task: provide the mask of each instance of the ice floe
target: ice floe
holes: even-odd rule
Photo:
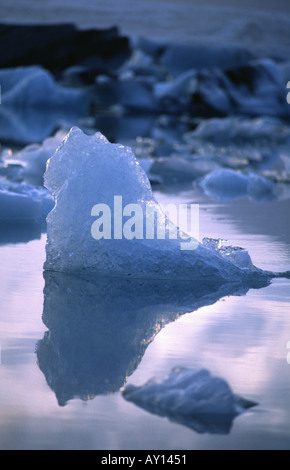
[[[247,143],[256,143],[262,145],[266,143],[269,145],[277,143],[287,144],[290,139],[290,133],[289,126],[284,122],[274,117],[266,116],[255,117],[251,119],[239,116],[233,116],[222,118],[212,118],[201,121],[195,130],[186,134],[186,138],[188,142],[198,140],[205,142],[212,142],[224,145],[235,142],[240,145],[244,145]]]
[[[276,186],[273,182],[257,174],[251,174],[247,175],[240,172],[230,169],[222,168],[209,173],[201,180],[200,184],[204,191],[215,200],[224,201],[231,201],[235,199],[244,198],[248,197],[253,200],[260,201],[270,200],[275,198],[274,190]]]
[[[0,70],[1,93],[0,120],[0,138],[4,141],[19,144],[28,144],[34,142],[40,142],[61,127],[66,127],[70,128],[81,116],[87,115],[89,110],[90,98],[86,90],[82,89],[70,88],[62,86],[57,82],[50,72],[36,65],[28,67],[19,67]]]
[[[207,116],[223,116],[236,114],[257,116],[262,115],[289,117],[290,113],[286,99],[285,89],[286,85],[284,81],[282,72],[278,64],[269,59],[258,59],[242,66],[223,70],[219,68],[205,68],[199,71],[195,70],[188,70],[169,81],[157,83],[154,88],[154,94],[163,107],[167,108],[169,112],[183,109],[194,115]]]
[[[47,160],[51,157],[67,134],[67,131],[59,130],[56,134],[46,139],[41,143],[30,144],[22,149],[14,152],[8,150],[2,154],[3,166],[0,165],[0,170],[2,175],[7,177],[12,180],[22,181],[28,184],[36,186],[43,186],[43,177],[46,167]]]
[[[61,127],[81,126],[80,121],[89,116],[98,120],[98,110],[113,112],[118,108],[125,116],[129,113],[184,115],[192,117],[215,117],[233,115],[255,116],[262,115],[284,118],[289,118],[289,106],[286,100],[289,64],[286,58],[280,59],[269,56],[257,56],[243,47],[235,44],[223,45],[169,43],[144,37],[133,39],[119,33],[118,28],[110,28],[99,31],[94,29],[82,31],[72,25],[1,25],[0,26],[0,40],[10,48],[10,54],[4,53],[0,60],[1,69],[2,103],[0,111],[0,139],[22,145],[34,142],[40,142]],[[17,38],[22,38],[21,47],[17,42]]]
[[[226,434],[230,431],[234,418],[257,404],[242,398],[233,393],[229,385],[223,378],[213,376],[207,369],[194,370],[183,368],[175,368],[171,372],[168,378],[159,382],[153,378],[142,386],[136,386],[129,384],[124,388],[122,394],[125,399],[154,414],[168,418],[172,421],[186,426],[199,433]]]
[[[44,221],[47,215],[53,207],[53,201],[49,192],[44,188],[26,184],[24,183],[14,183],[6,181],[0,181],[0,222],[3,223],[37,221]]]

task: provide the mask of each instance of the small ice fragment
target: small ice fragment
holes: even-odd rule
[[[241,269],[246,268],[254,268],[249,254],[246,250],[241,247],[224,245],[228,240],[208,238],[206,236],[202,241],[203,245],[213,249],[217,252],[222,256],[227,258],[234,264]]]
[[[37,187],[22,183],[13,183],[6,181],[0,181],[0,223],[13,222],[19,222],[38,221],[45,220],[46,216],[53,207],[53,201],[49,192],[45,188]]]
[[[168,378],[162,382],[158,382],[154,379],[150,380],[142,386],[127,385],[122,391],[123,397],[150,412],[157,415],[167,417],[172,421],[186,426],[199,433],[228,434],[232,426],[233,419],[248,409],[258,404],[240,397],[234,394],[226,381],[222,378],[213,376],[209,371],[205,369],[193,370],[185,368],[175,368],[171,372]]]
[[[21,172],[23,178],[25,182],[32,185],[41,186],[43,185],[43,177],[46,167],[47,160],[52,156],[55,151],[67,134],[64,130],[60,130],[54,135],[46,139],[40,144],[32,144],[25,147],[21,150],[13,154],[13,159],[24,167]],[[9,164],[9,160],[7,160],[7,164]]]
[[[262,176],[253,173],[249,174],[245,174],[228,168],[222,168],[213,171],[205,176],[200,182],[200,186],[206,194],[215,200],[222,201],[230,201],[242,198],[249,198],[258,201],[273,199],[274,197],[274,192],[275,185],[272,181],[268,180]]]

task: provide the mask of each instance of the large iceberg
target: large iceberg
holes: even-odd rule
[[[161,416],[166,416],[172,421],[186,426],[200,433],[226,434],[230,431],[233,419],[248,409],[256,405],[255,403],[235,395],[226,381],[219,377],[213,377],[207,369],[194,370],[183,368],[174,368],[168,378],[161,382],[152,379],[142,386],[127,385],[122,392],[125,399],[134,403],[152,413]]]
[[[172,279],[188,279],[204,283],[242,282],[251,283],[272,274],[260,270],[252,265],[249,255],[243,250],[200,242],[194,237],[187,235],[172,223],[155,198],[146,174],[136,159],[130,148],[117,144],[112,144],[100,133],[87,135],[77,128],[72,128],[60,146],[49,160],[44,177],[45,186],[50,190],[56,204],[47,217],[47,236],[45,270],[114,276],[137,278]],[[153,230],[147,231],[148,219],[154,220]],[[158,237],[155,233],[164,233],[165,237]]]

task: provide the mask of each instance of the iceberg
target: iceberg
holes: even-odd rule
[[[43,183],[51,193],[56,204],[47,217],[47,234],[45,270],[138,278],[169,279],[187,279],[206,283],[241,282],[245,282],[270,275],[253,266],[233,264],[223,250],[214,250],[188,235],[175,226],[154,197],[148,177],[129,147],[118,144],[111,144],[100,132],[88,136],[78,128],[72,128],[60,146],[48,161]],[[166,236],[159,238],[147,233],[148,214],[157,216],[154,230],[165,233],[166,227]],[[119,216],[126,215],[122,233]],[[99,230],[97,238],[94,233],[95,221]],[[108,210],[114,208],[114,215]],[[114,206],[117,197],[118,206]],[[127,233],[124,237],[126,224]]]
[[[161,382],[151,379],[142,386],[136,386],[129,384],[123,388],[122,394],[125,399],[154,414],[168,418],[172,421],[186,426],[199,433],[228,434],[232,426],[233,419],[250,408],[258,404],[235,395],[226,381],[222,378],[213,376],[208,370],[204,369],[194,370],[179,367],[173,369],[168,378]]]

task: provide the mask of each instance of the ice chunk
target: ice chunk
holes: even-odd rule
[[[182,73],[173,79],[162,83],[157,83],[154,87],[155,96],[164,107],[168,102],[171,107],[173,102],[181,109],[187,110],[193,115],[206,116],[248,115],[252,116],[263,115],[285,118],[289,117],[290,111],[285,96],[285,85],[281,71],[276,63],[268,59],[259,59],[242,66],[224,70],[217,68],[205,68],[199,71],[189,70]]]
[[[212,198],[215,200],[224,201],[230,201],[235,199],[248,197],[257,201],[267,200],[275,198],[274,193],[275,184],[262,176],[255,174],[247,175],[231,169],[223,168],[222,169],[218,169],[210,173],[203,178],[200,183],[201,188]]]
[[[77,128],[73,128],[49,161],[45,175],[45,186],[50,190],[55,201],[55,206],[47,218],[47,237],[45,269],[48,270],[135,277],[140,278],[167,278],[190,279],[203,282],[243,281],[247,276],[254,277],[267,275],[256,268],[241,269],[219,253],[203,245],[191,237],[186,240],[196,249],[181,248],[181,235],[165,214],[153,195],[148,178],[130,149],[118,144],[112,144],[101,134],[87,135]],[[101,212],[105,211],[111,224],[106,223],[106,229],[97,240],[92,234],[92,225],[97,215],[92,209],[98,204],[103,204]],[[125,236],[120,227],[120,216],[124,215],[122,211],[129,204],[138,205],[138,215],[130,227],[129,236]],[[148,236],[144,228],[148,222],[147,211],[158,214],[156,226],[157,232],[168,225],[168,234],[164,239]],[[115,196],[121,198],[121,206],[115,207]],[[106,222],[99,217],[99,226]]]
[[[55,135],[44,140],[42,144],[32,144],[27,146],[21,150],[12,154],[10,157],[5,159],[5,164],[9,166],[9,162],[18,163],[22,167],[21,176],[26,183],[37,186],[43,185],[43,177],[46,167],[47,160],[51,157],[66,135],[67,131],[60,130]]]
[[[153,58],[155,62],[161,66],[171,75],[176,76],[190,69],[200,70],[206,68],[218,67],[223,69],[231,67],[237,67],[246,64],[255,57],[247,50],[244,47],[232,45],[230,46],[220,45],[192,44],[177,44],[158,41],[142,37],[136,43],[137,48]]]
[[[202,369],[196,371],[184,368],[175,368],[171,372],[168,378],[161,382],[152,379],[142,386],[127,385],[123,390],[122,394],[125,399],[132,402],[150,412],[157,415],[168,418],[172,421],[186,426],[200,433],[226,434],[230,431],[233,419],[247,409],[256,405],[256,403],[246,400],[235,395],[228,384],[224,379],[218,377],[212,376],[208,370]]]
[[[98,77],[94,91],[96,104],[100,106],[110,107],[117,106],[131,110],[143,110],[149,112],[155,112],[160,109],[153,93],[153,86],[150,80],[143,77],[139,78],[129,77],[129,75],[126,79],[118,80],[110,78],[103,81]]]
[[[64,109],[45,109],[45,107],[36,109],[35,108],[19,107],[18,108],[1,105],[0,108],[0,137],[2,141],[10,144],[8,145],[15,144],[21,146],[30,144],[34,142],[41,142],[46,138],[51,135],[60,127],[65,127],[69,128],[77,122],[79,117],[77,113],[72,112],[67,113]]]
[[[232,117],[220,118],[213,118],[201,121],[196,129],[186,135],[186,138],[189,142],[196,139],[213,142],[224,145],[230,142],[236,142],[243,146],[247,142],[266,142],[285,143],[289,140],[290,134],[289,127],[282,121],[276,118],[268,116],[249,119],[244,118],[240,116],[230,116]]]
[[[227,69],[244,65],[254,58],[254,57],[249,51],[242,47],[236,46],[215,46],[215,47],[202,44],[195,45],[183,44],[172,44],[167,46],[164,52],[159,59],[161,64],[168,69],[171,74],[175,76],[189,69],[201,70],[205,68],[216,68]]]
[[[155,159],[151,167],[151,174],[158,177],[165,184],[193,182],[196,178],[201,178],[214,169],[219,168],[219,165],[211,159],[202,158],[197,158],[191,159],[176,155],[173,155],[169,157],[163,157]]]
[[[206,237],[202,240],[204,246],[206,246],[219,252],[222,256],[226,257],[231,260],[231,262],[241,268],[251,268],[253,267],[251,259],[248,252],[244,249],[240,247],[235,247],[226,245],[226,240],[218,239],[214,239]]]
[[[81,107],[84,111],[88,105],[88,100],[84,90],[68,89],[57,84],[51,74],[47,71],[38,66],[33,66],[29,67],[20,67],[13,69],[4,69],[0,71],[0,76],[2,96],[2,104],[6,106],[15,106],[38,107],[45,106],[48,108],[55,106],[59,108],[68,107],[72,109],[75,107]]]
[[[41,204],[40,200],[30,197],[24,194],[20,194],[13,191],[4,189],[0,189],[0,221],[33,221],[39,219],[41,216],[42,211]]]
[[[265,201],[270,200],[275,198],[275,184],[268,179],[260,175],[255,174],[248,175],[249,180],[247,190],[249,197],[254,200],[259,201]]]
[[[22,183],[13,183],[5,181],[0,181],[0,222],[17,222],[40,221],[41,219],[45,220],[45,218],[54,205],[50,194],[46,189],[40,187],[36,187]]]
[[[41,141],[48,136],[58,128],[67,126],[70,127],[82,116],[87,116],[90,102],[90,97],[86,89],[79,90],[60,86],[49,72],[37,66],[30,67],[20,67],[13,69],[6,69],[0,70],[1,96],[2,103],[0,107],[0,137],[6,141],[24,144],[28,143]]]

